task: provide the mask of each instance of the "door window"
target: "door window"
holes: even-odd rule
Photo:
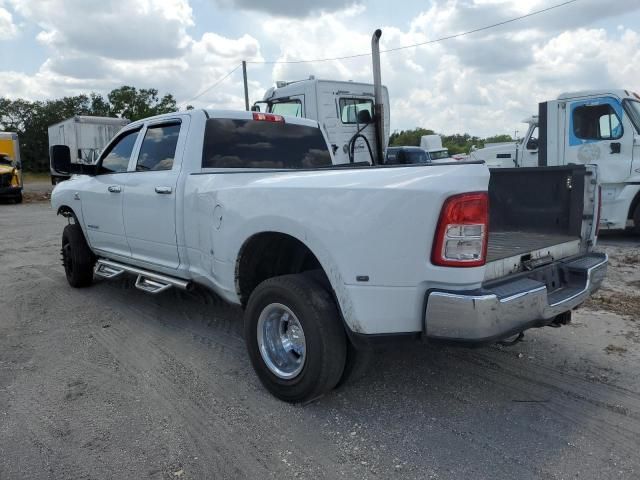
[[[139,129],[125,133],[114,143],[110,147],[105,153],[101,164],[100,173],[120,173],[127,172],[128,164],[138,135]]]
[[[175,123],[147,127],[145,135],[140,150],[136,166],[136,171],[148,171],[171,170],[173,165],[180,128],[180,123]]]
[[[358,113],[365,110],[369,112],[369,119],[373,119],[373,101],[369,99],[345,98],[340,98],[339,103],[341,121],[345,124],[350,124],[363,123],[359,120]]]
[[[623,133],[620,119],[610,104],[602,104],[600,105],[585,105],[577,107],[573,110],[572,118],[573,122],[573,132],[576,137],[583,140],[612,140],[621,138]]]
[[[539,134],[539,130],[538,126],[535,126],[531,133],[526,145],[527,150],[538,150],[539,143],[538,138]],[[511,158],[510,154],[508,158]]]
[[[298,100],[291,100],[284,102],[279,102],[271,104],[270,113],[287,116],[302,117],[302,103]]]
[[[637,131],[640,133],[640,102],[633,100],[624,99],[624,105]]]

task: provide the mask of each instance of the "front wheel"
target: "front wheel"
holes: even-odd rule
[[[14,197],[14,202],[17,204],[21,204],[23,201],[23,195],[21,191]]]
[[[262,282],[250,296],[245,315],[245,339],[252,364],[260,380],[271,393],[281,400],[294,403],[311,401],[334,388],[340,379],[344,369],[347,349],[347,340],[335,302],[327,290],[312,277],[304,274],[297,274],[275,277]]]
[[[62,242],[62,258],[66,276],[68,283],[73,287],[78,288],[90,286],[93,281],[93,270],[95,263],[95,257],[88,245],[79,224],[69,224],[63,229]]]

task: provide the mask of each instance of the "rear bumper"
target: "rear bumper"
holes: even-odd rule
[[[524,276],[489,287],[467,292],[441,291],[428,291],[425,296],[424,332],[427,338],[437,340],[479,343],[490,342],[506,338],[529,328],[547,325],[558,315],[571,310],[582,303],[599,288],[606,275],[608,259],[606,254],[592,253],[580,257],[557,262],[552,266],[558,273],[560,287],[549,292],[546,281]]]

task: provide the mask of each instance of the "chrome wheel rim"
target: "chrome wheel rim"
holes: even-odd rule
[[[272,303],[263,308],[258,319],[257,328],[257,335],[258,345],[262,358],[266,365],[273,374],[282,379],[291,379],[297,376],[303,369],[306,357],[306,341],[302,327],[296,315],[286,306],[279,303]]]

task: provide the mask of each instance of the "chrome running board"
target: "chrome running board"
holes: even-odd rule
[[[153,272],[136,267],[106,259],[98,259],[95,272],[99,276],[109,279],[116,278],[125,272],[137,275],[135,287],[146,292],[156,294],[166,290],[172,287],[176,287],[185,290],[190,290],[193,286],[192,282],[177,278]]]

